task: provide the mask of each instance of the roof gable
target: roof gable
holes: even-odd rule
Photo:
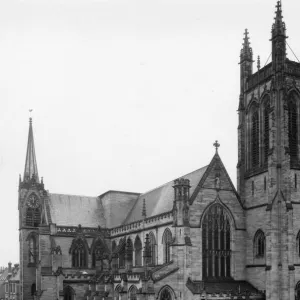
[[[238,194],[230,178],[220,157],[217,151],[212,159],[205,172],[205,173],[199,181],[197,186],[191,195],[189,202],[192,204],[201,189],[212,189],[232,191],[236,196],[241,206],[243,207]]]

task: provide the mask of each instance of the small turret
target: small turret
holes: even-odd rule
[[[181,178],[179,179],[174,180],[174,187],[173,185],[174,191],[174,197],[175,201],[186,201],[189,199],[189,195],[190,183],[188,179]]]

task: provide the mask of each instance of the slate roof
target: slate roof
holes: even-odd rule
[[[49,205],[50,213],[52,222],[59,226],[77,226],[80,224],[84,227],[99,227],[97,226],[106,227],[106,222],[104,212],[101,202],[98,197],[91,197],[74,195],[54,194],[50,194]]]
[[[147,218],[148,217],[154,216],[162,213],[167,212],[172,210],[174,197],[173,180],[161,186],[140,195],[133,208],[125,220],[123,224],[127,224],[142,219],[143,198],[144,200],[145,198]],[[206,166],[180,177],[190,180],[190,195],[192,195],[196,187],[200,181],[206,170],[208,166]]]

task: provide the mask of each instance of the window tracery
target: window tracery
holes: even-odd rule
[[[133,244],[130,238],[127,239],[126,248],[126,257],[127,265],[128,263],[131,267],[132,266],[133,260]]]
[[[97,264],[96,261],[100,261],[103,256],[105,249],[103,244],[101,240],[98,240],[95,244],[92,249],[92,267],[96,267]],[[102,262],[101,264],[101,270],[102,268]]]
[[[72,267],[79,268],[83,267],[87,267],[87,252],[85,248],[84,242],[82,239],[78,239],[73,241],[71,249],[72,259]]]
[[[208,210],[205,215],[203,219],[202,228],[202,244],[203,266],[203,279],[222,278],[226,278],[230,277],[231,267],[231,242],[230,244],[231,232],[230,221],[228,216],[223,207],[219,204],[213,204]]]

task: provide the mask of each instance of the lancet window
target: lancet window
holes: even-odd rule
[[[300,230],[297,235],[296,242],[297,254],[300,258]]]
[[[97,262],[98,260],[98,265],[99,267],[99,264],[102,269],[102,265],[101,260],[105,251],[104,246],[101,240],[98,240],[92,249],[92,267],[96,267],[97,266]]]
[[[25,221],[27,226],[38,227],[41,222],[41,218],[40,207],[39,201],[37,197],[33,192],[28,198],[27,202],[26,215],[26,221]]]
[[[78,268],[83,267],[87,267],[87,252],[85,248],[84,241],[80,239],[73,241],[71,252],[72,254],[72,267],[76,267]]]
[[[120,246],[118,257],[119,255],[119,268],[121,268],[125,267],[125,242],[124,240],[120,240],[120,241],[119,248]]]
[[[251,134],[252,140],[252,163],[252,167],[257,167],[259,164],[259,117],[258,112],[257,110],[253,112],[252,117],[251,124],[252,122],[252,130]]]
[[[132,266],[133,260],[133,244],[130,238],[128,238],[126,244],[126,257],[127,265],[128,263],[131,267]]]
[[[231,252],[231,242],[230,244],[231,232],[230,221],[228,215],[220,204],[213,204],[208,210],[205,214],[202,225],[202,244],[203,266],[203,278],[205,279],[226,278],[230,277]]]
[[[172,242],[172,234],[168,227],[164,232],[163,237],[163,254],[164,262],[166,263],[170,262],[171,258],[170,251],[170,246]]]
[[[255,235],[254,240],[254,254],[256,258],[263,258],[265,255],[265,236],[263,232],[264,231],[258,230]]]
[[[36,237],[35,235],[31,235],[29,238],[28,243],[29,241],[29,263],[32,264],[36,264],[37,260],[37,242]]]
[[[135,256],[135,266],[141,266],[142,264],[142,244],[140,239],[138,235],[135,240],[134,246]]]
[[[298,129],[297,110],[297,106],[296,102],[294,98],[290,98],[288,104],[288,129],[289,145],[291,164],[296,163],[298,160]]]
[[[266,96],[267,98],[264,103],[264,124],[264,162],[267,163],[268,161],[269,143],[269,117],[270,105],[269,96]]]
[[[151,260],[150,264],[153,265],[157,264],[156,263],[156,240],[154,234],[151,232],[150,231],[149,237],[151,252]]]

